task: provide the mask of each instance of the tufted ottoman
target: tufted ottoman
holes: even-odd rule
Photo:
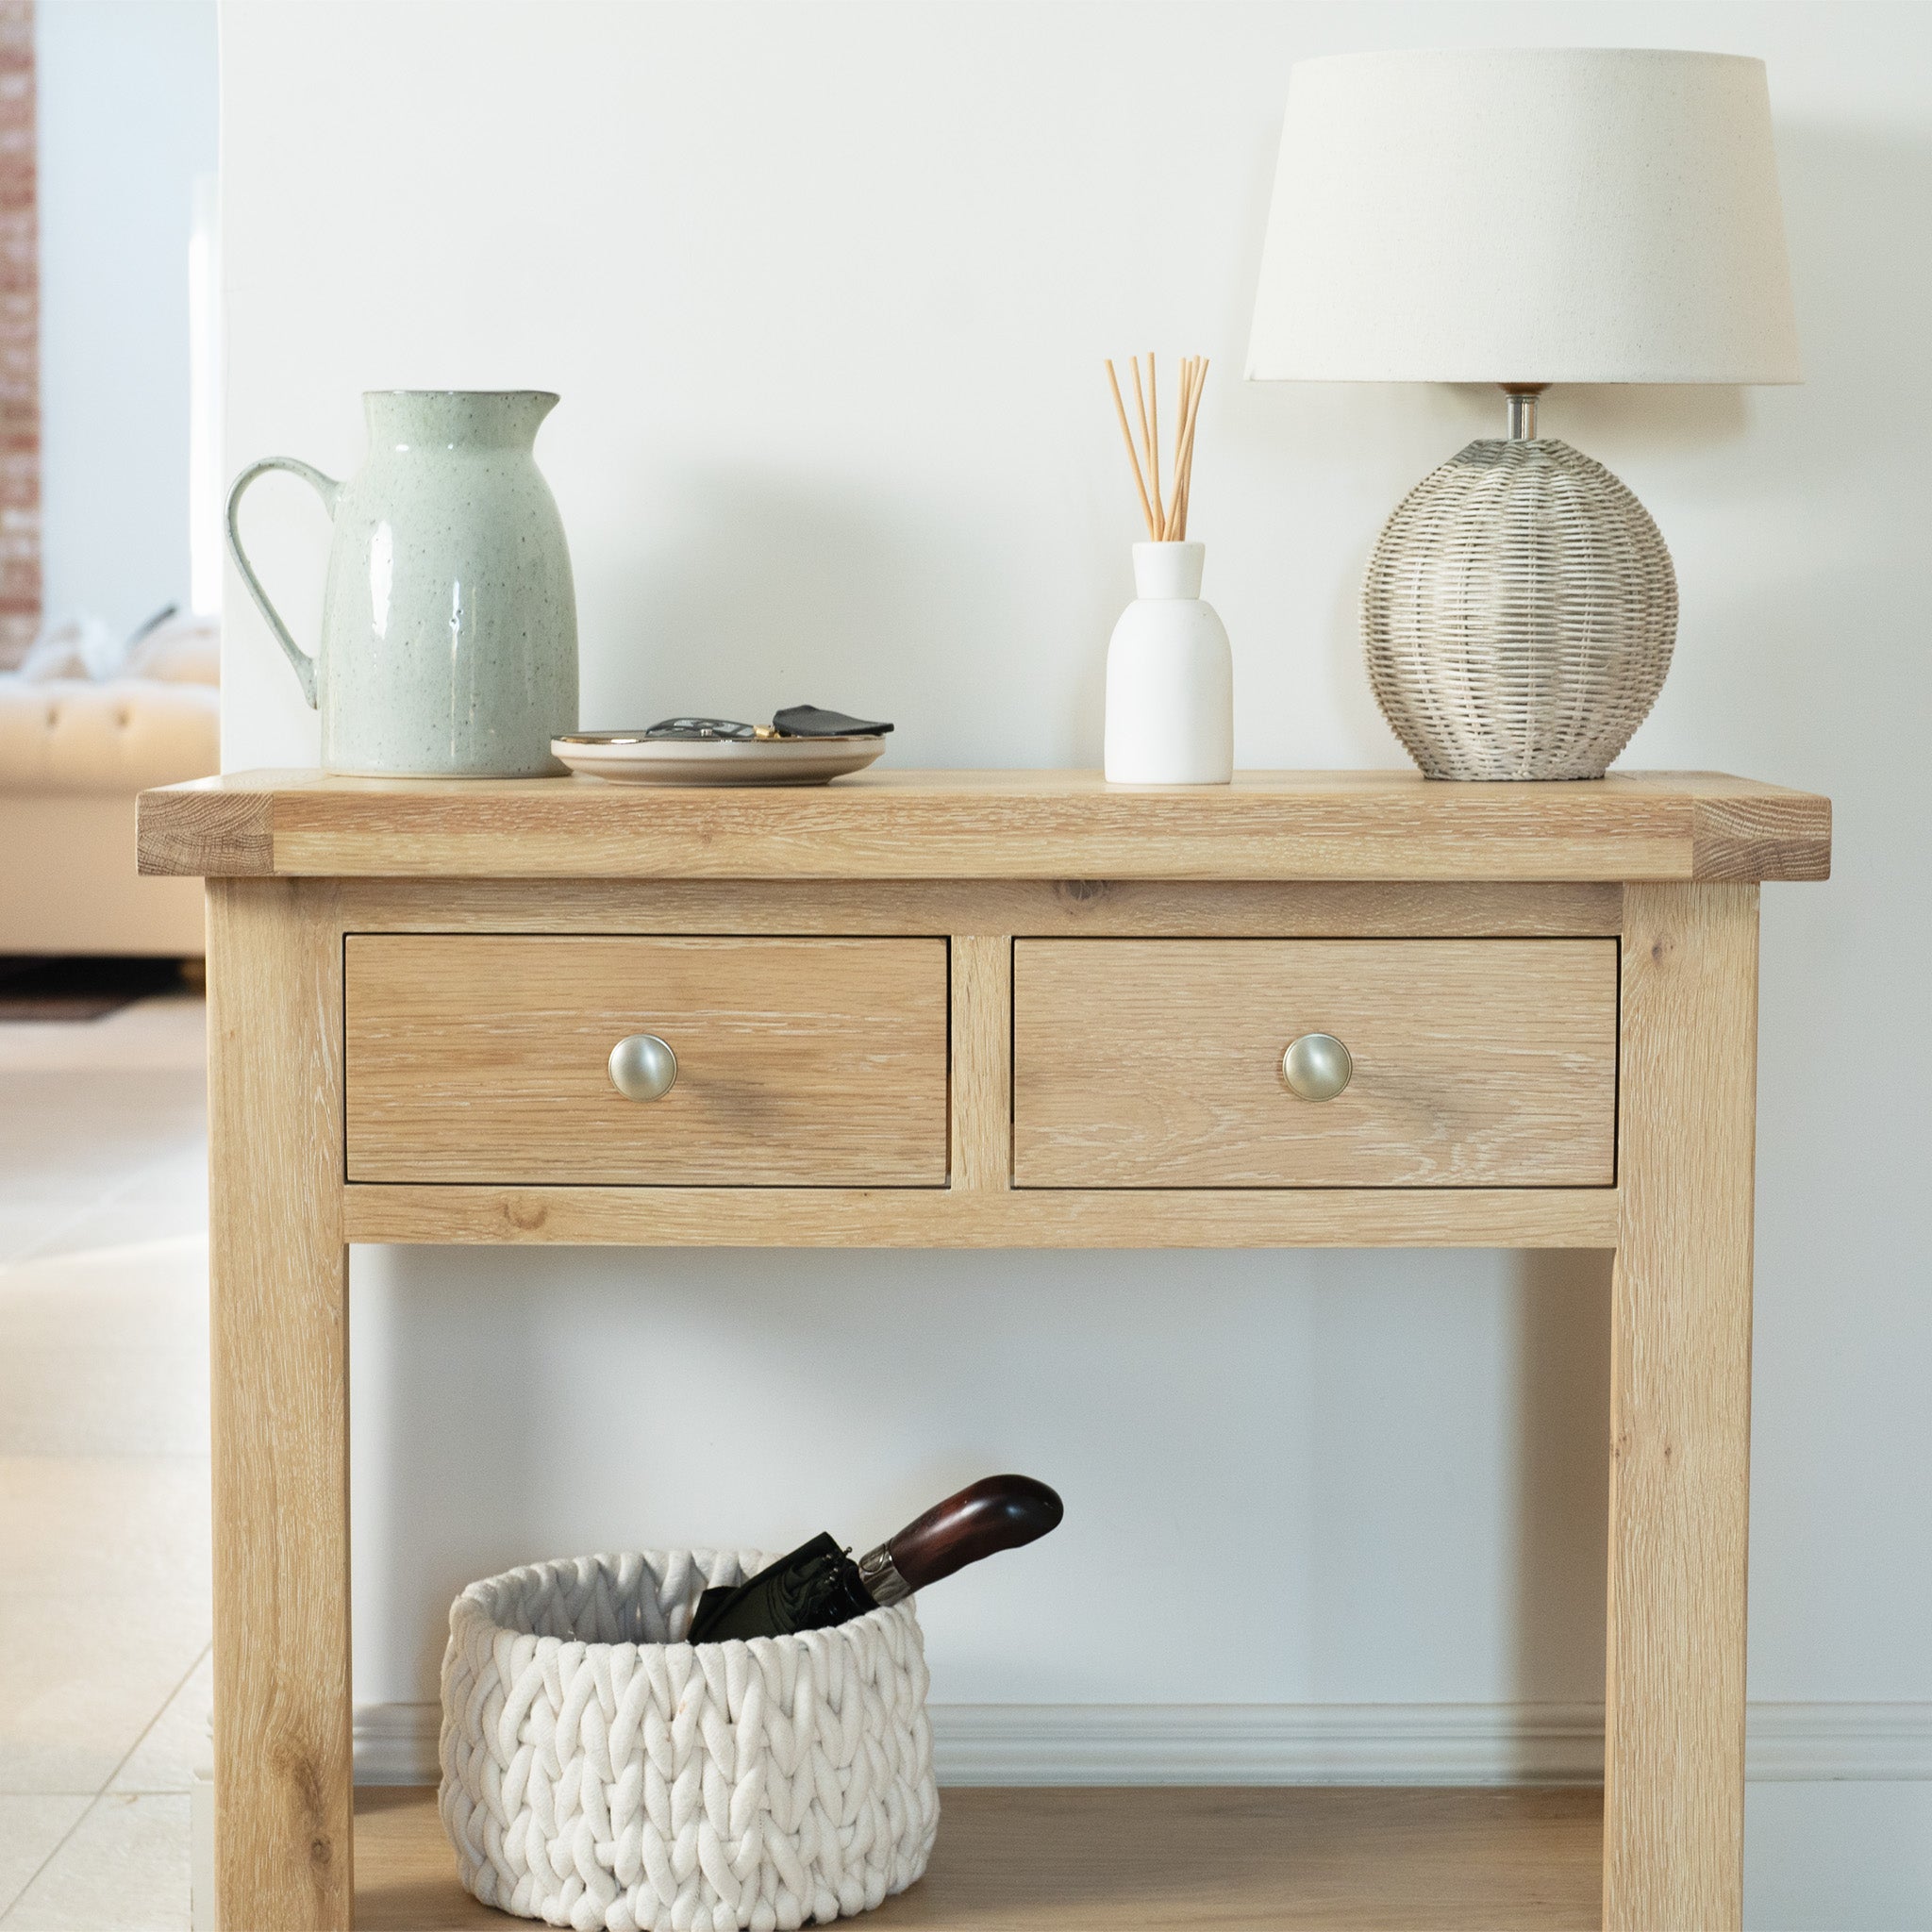
[[[0,954],[112,954],[198,957],[204,952],[203,891],[195,878],[140,878],[136,867],[136,794],[144,788],[206,775],[219,767],[219,690],[214,684],[132,677],[101,681],[0,676]]]

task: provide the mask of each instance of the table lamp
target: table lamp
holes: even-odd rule
[[[1631,491],[1599,463],[1537,430],[1537,396],[1558,383],[1788,383],[1801,380],[1763,62],[1736,56],[1643,50],[1541,49],[1374,53],[1314,59],[1293,67],[1247,358],[1250,379],[1495,383],[1507,392],[1507,439],[1475,441],[1415,487],[1384,526],[1362,589],[1362,624],[1371,684],[1384,714],[1425,775],[1467,779],[1598,778],[1654,705],[1671,660],[1677,609],[1674,570],[1657,526]]]

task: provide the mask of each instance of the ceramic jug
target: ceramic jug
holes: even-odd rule
[[[330,772],[391,776],[523,776],[559,773],[549,741],[577,728],[577,654],[573,575],[560,516],[532,453],[537,429],[559,398],[549,392],[382,391],[363,396],[370,451],[360,471],[344,484],[292,458],[266,458],[241,473],[228,495],[227,541],[246,586],[291,662],[309,705],[321,712],[321,763]],[[274,469],[299,475],[319,492],[334,523],[318,651],[312,658],[298,646],[258,579],[241,542],[237,521],[242,498],[254,480]]]

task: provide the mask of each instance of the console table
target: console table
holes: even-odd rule
[[[1829,804],[1821,797],[1714,774],[1637,774],[1570,785],[1449,785],[1391,773],[1241,775],[1231,788],[1127,790],[1083,773],[882,773],[811,790],[641,791],[587,781],[381,781],[258,772],[149,792],[141,799],[141,870],[208,878],[218,1890],[226,1932],[346,1927],[358,1917],[350,1717],[346,1244],[356,1241],[1044,1247],[1472,1245],[1614,1248],[1608,1629],[1600,1912],[1609,1932],[1708,1932],[1740,1923],[1757,885],[1828,875]],[[1427,1858],[1435,1924],[1583,1924],[1600,1896],[1558,1909],[1558,1869],[1595,1823],[1573,1803],[1509,1814],[1518,1836],[1488,1867],[1476,1829],[1399,1793],[1350,1793],[1366,1924],[1407,1817],[1453,1820]],[[459,1899],[429,1809],[393,1793],[364,1823],[364,1924],[506,1924]],[[1083,1828],[1130,1857],[1147,1793],[1056,1793],[1058,1898]],[[942,1924],[944,1827],[933,1872],[877,1923]],[[620,1039],[647,1043],[641,1099],[620,1093],[606,1061]],[[1284,1890],[1243,1923],[1344,1923],[1332,1895],[1314,1919]],[[1218,1793],[1244,1834],[1294,1795]],[[1111,1924],[1194,1924],[1178,1907],[1141,1919],[1124,1893],[1107,1902]],[[974,1924],[1088,1924],[1041,1911]]]

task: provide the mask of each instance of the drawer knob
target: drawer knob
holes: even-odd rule
[[[1325,1101],[1338,1097],[1349,1085],[1353,1071],[1352,1058],[1343,1041],[1329,1034],[1317,1032],[1302,1035],[1291,1041],[1284,1053],[1282,1064],[1283,1076],[1291,1091],[1305,1101]]]
[[[615,1044],[608,1058],[608,1074],[612,1084],[625,1098],[639,1102],[661,1099],[672,1091],[677,1075],[677,1059],[670,1044],[658,1036],[646,1033],[628,1036]]]

